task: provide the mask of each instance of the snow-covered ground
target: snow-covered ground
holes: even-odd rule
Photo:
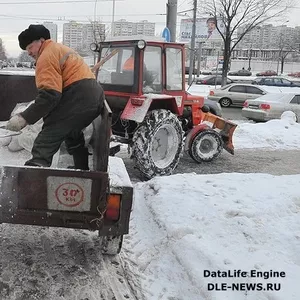
[[[283,118],[281,119],[277,119],[271,120],[265,123],[240,123],[236,129],[233,136],[233,143],[236,149],[241,149],[264,148],[270,150],[278,150],[283,149],[287,150],[296,149],[300,149],[300,124],[288,118]]]
[[[266,174],[223,174],[210,175],[182,174],[153,179],[147,182],[142,182],[134,184],[134,202],[129,234],[125,238],[123,250],[120,256],[126,275],[126,279],[138,295],[137,299],[156,300],[300,300],[299,284],[300,280],[300,175],[273,176]],[[69,229],[54,229],[3,224],[0,229],[0,299],[18,300],[37,299],[87,299],[91,300],[111,299],[109,290],[110,276],[109,264],[105,263],[97,251],[97,234]],[[286,118],[281,120],[273,120],[263,124],[241,123],[234,133],[235,149],[253,148],[282,149],[300,149],[300,125]],[[0,165],[11,164],[22,164],[31,155],[25,150],[13,153],[3,146],[0,150]],[[116,259],[111,267],[121,263]],[[220,270],[220,277],[213,277]],[[215,289],[228,289],[222,292]],[[229,273],[236,276],[228,278]]]
[[[135,197],[131,227],[132,235],[127,241],[125,247],[131,250],[131,258],[137,265],[137,269],[143,276],[143,287],[148,293],[146,299],[233,300],[288,300],[299,299],[300,261],[299,257],[300,245],[300,194],[298,186],[300,182],[300,175],[286,176],[273,176],[266,174],[225,174],[209,175],[181,174],[168,177],[154,179],[148,182],[135,184]],[[240,269],[246,277],[228,277],[228,271],[233,272]],[[260,290],[246,290],[250,283],[257,283]],[[284,272],[284,277],[271,278],[271,272]],[[214,272],[227,272],[217,278],[213,277]],[[263,272],[264,278],[255,277],[258,272]],[[224,291],[216,291],[217,286],[219,290],[223,284]],[[279,291],[275,291],[275,283]]]
[[[35,70],[30,68],[5,68],[0,70],[0,74],[9,75],[28,75],[35,76]]]

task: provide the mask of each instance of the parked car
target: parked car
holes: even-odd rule
[[[220,117],[222,117],[222,110],[221,105],[217,102],[211,100],[206,97],[205,97],[204,101],[204,105],[209,107],[211,113]]]
[[[222,75],[223,68],[221,67],[217,68],[213,68],[211,71],[211,74],[214,75]]]
[[[276,72],[272,70],[265,70],[267,71],[260,72],[255,75],[258,76],[276,76],[278,75],[277,72]]]
[[[300,94],[286,93],[279,93],[277,94],[269,93],[253,100],[249,100],[245,101],[244,106],[242,110],[242,116],[243,116],[251,120],[258,121],[267,121],[271,119],[279,119],[284,111],[292,111],[296,114],[297,122],[300,122]]]
[[[201,74],[206,75],[222,75],[222,66],[220,69],[220,67],[218,68],[214,68],[210,70],[205,70],[201,71]]]
[[[288,76],[295,77],[299,78],[300,76],[300,72],[295,72],[293,73],[289,73]]]
[[[185,74],[188,75],[189,73],[189,66],[185,66]],[[195,67],[193,70],[193,75],[196,75],[197,74],[197,70]]]
[[[252,72],[244,69],[241,69],[241,70],[229,72],[228,75],[231,76],[251,76],[252,74]]]
[[[208,107],[210,112],[215,115],[220,116],[218,117],[222,117],[222,109],[219,103],[215,101],[213,101],[209,99],[206,97],[204,97],[204,105]],[[190,94],[189,92],[186,93]]]
[[[300,87],[300,83],[296,83],[284,78],[278,77],[263,77],[261,78],[257,78],[251,82],[253,83],[251,84],[262,85],[270,86],[285,87]]]
[[[222,77],[220,76],[213,75],[209,75],[209,76],[199,79],[198,78],[196,84],[214,85],[221,85]],[[233,80],[227,78],[227,84],[233,83]]]
[[[218,89],[211,90],[209,94],[208,99],[219,102],[222,107],[228,107],[232,105],[236,105],[243,106],[245,100],[255,99],[262,95],[266,95],[267,91],[260,87],[249,84],[245,84],[233,83]]]

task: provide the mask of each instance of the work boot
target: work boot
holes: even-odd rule
[[[27,160],[29,161],[26,161],[24,165],[27,166],[42,167],[48,167],[46,166],[45,165],[34,162],[31,160]]]
[[[89,170],[89,161],[88,159],[89,153],[87,148],[78,148],[73,154],[74,165],[74,169]]]

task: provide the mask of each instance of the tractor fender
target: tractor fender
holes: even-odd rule
[[[132,96],[128,101],[125,108],[122,113],[121,118],[122,119],[134,121],[138,123],[142,123],[145,117],[148,112],[151,105],[153,101],[159,101],[163,104],[161,108],[166,108],[165,104],[168,102],[169,110],[175,114],[179,115],[179,107],[182,105],[177,102],[176,97],[170,95],[160,94],[162,95],[156,94],[147,94],[139,96]],[[154,108],[160,108],[159,103]]]
[[[190,148],[194,138],[198,133],[207,129],[210,129],[211,127],[204,123],[203,123],[194,127],[187,135],[185,140],[184,151],[188,152]]]

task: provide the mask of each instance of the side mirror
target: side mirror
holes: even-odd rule
[[[202,107],[202,111],[205,113],[211,112],[210,111],[210,110],[209,106],[205,105]]]

